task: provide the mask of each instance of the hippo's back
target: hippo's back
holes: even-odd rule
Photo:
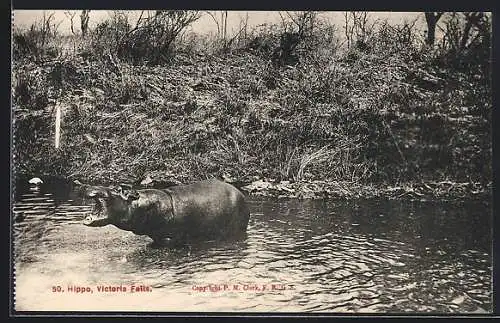
[[[187,217],[205,219],[212,219],[219,218],[227,223],[231,223],[237,220],[244,223],[243,227],[246,229],[246,224],[248,223],[249,211],[245,200],[245,196],[235,187],[227,183],[215,179],[211,179],[186,185],[170,187],[164,191],[171,195],[174,214],[174,218]]]
[[[212,197],[218,197],[227,194],[231,192],[236,193],[243,195],[238,189],[233,186],[229,184],[216,179],[210,179],[201,181],[190,184],[185,185],[173,186],[164,190],[170,193],[182,195],[208,195]]]

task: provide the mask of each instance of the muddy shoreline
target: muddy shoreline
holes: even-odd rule
[[[371,184],[364,184],[341,181],[322,181],[318,180],[306,181],[280,181],[269,179],[238,180],[230,178],[218,178],[233,185],[249,196],[282,199],[297,199],[301,200],[330,199],[348,200],[381,198],[386,199],[417,200],[445,200],[478,199],[487,200],[492,198],[492,183],[467,182],[437,181],[424,181],[417,183],[411,183],[391,184],[387,183]],[[114,183],[103,181],[86,182],[85,184],[109,186],[123,184],[129,185],[136,189],[156,188],[160,189],[172,186],[188,184],[192,182],[174,179],[161,180],[148,178],[138,183]],[[53,187],[58,186],[64,189],[72,189],[74,179],[51,177],[43,177],[42,187]],[[26,189],[30,186],[28,180],[34,176],[21,175],[16,178],[13,188],[21,191]]]

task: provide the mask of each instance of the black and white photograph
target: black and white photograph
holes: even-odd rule
[[[301,11],[175,10],[12,10],[11,49],[11,211],[10,218],[11,278],[11,313],[161,313],[290,314],[453,315],[493,313],[492,12]]]

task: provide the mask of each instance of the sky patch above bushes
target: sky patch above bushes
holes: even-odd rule
[[[64,10],[13,10],[13,23],[14,27],[26,28],[35,22],[42,20],[44,11],[47,14],[54,13],[55,24],[59,24],[58,31],[63,34],[71,34],[70,29],[70,22]],[[267,23],[280,23],[281,19],[278,11],[229,11],[227,24],[228,28],[228,34],[233,34],[237,32],[241,22],[248,15],[248,23],[251,28]],[[425,20],[422,12],[370,12],[369,15],[372,20],[386,20],[390,23],[400,23],[417,19],[416,27],[420,28],[424,28],[425,24]],[[201,18],[192,25],[191,31],[199,33],[217,33],[217,27],[212,17],[204,12]],[[92,10],[90,14],[89,28],[93,28],[102,21],[110,17],[113,11],[107,10]],[[340,11],[322,12],[322,17],[337,25],[341,32],[344,21],[344,12]],[[132,25],[135,18],[139,17],[140,11],[129,11]],[[76,12],[75,21],[75,25],[79,31],[79,10],[73,10],[70,12]],[[221,11],[209,11],[218,19],[220,19]]]

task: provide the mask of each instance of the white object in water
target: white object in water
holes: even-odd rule
[[[143,185],[147,185],[153,182],[152,177],[151,179],[150,175],[147,175],[145,179],[142,180],[140,184]]]
[[[43,182],[40,178],[36,177],[32,178],[29,181],[30,184],[39,185],[43,183]]]

